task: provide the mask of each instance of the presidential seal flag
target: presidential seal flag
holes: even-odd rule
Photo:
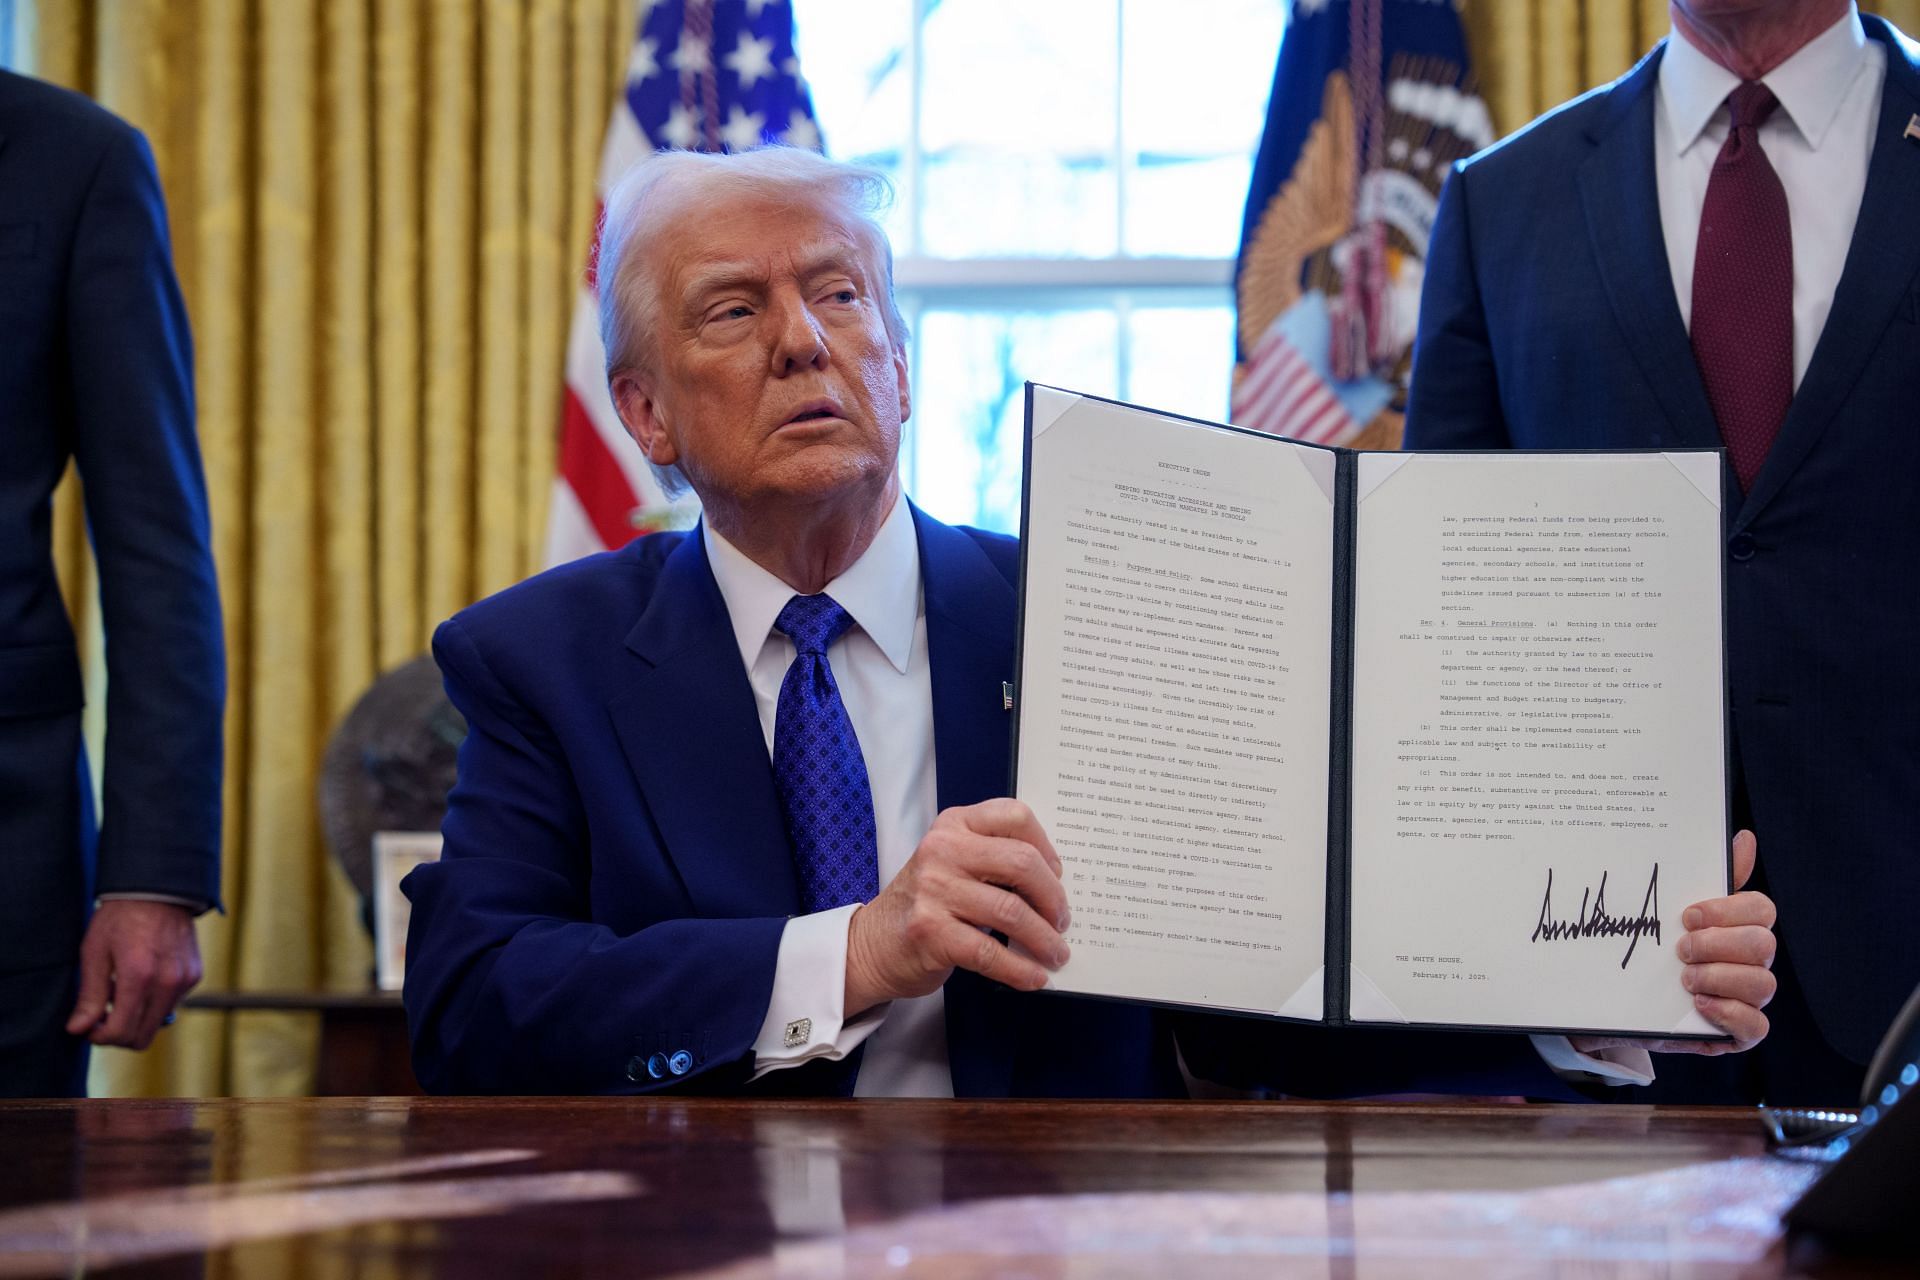
[[[1234,424],[1306,441],[1372,449],[1399,446],[1429,230],[1450,165],[1493,142],[1490,117],[1471,80],[1463,30],[1453,0],[1296,0],[1282,44],[1248,202],[1236,275],[1237,357],[1231,406]]]
[[[623,94],[614,106],[602,152],[598,182],[600,200],[632,165],[657,149],[743,150],[768,143],[821,148],[810,99],[798,68],[789,0],[655,0],[646,10],[628,61]],[[670,519],[670,506],[617,417],[606,385],[605,356],[599,333],[595,271],[599,241],[597,229],[570,323],[557,471],[549,514],[544,563],[550,565],[619,546]]]

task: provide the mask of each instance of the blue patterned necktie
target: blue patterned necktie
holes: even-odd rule
[[[795,644],[796,655],[783,680],[777,703],[773,751],[774,776],[793,851],[804,913],[812,913],[871,900],[879,892],[874,805],[861,749],[825,654],[830,645],[852,625],[852,617],[830,596],[793,596],[774,625]]]

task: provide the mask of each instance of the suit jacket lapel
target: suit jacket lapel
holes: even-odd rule
[[[914,508],[928,636],[934,722],[938,809],[970,804],[1008,793],[1011,717],[1004,708],[1002,682],[1012,678],[1016,600],[1015,591],[968,535],[931,520]],[[945,1016],[954,1089],[957,1097],[1006,1096],[1014,1065],[1018,1017],[1008,989],[959,970],[945,984]]]
[[[798,910],[798,889],[763,732],[724,603],[696,529],[666,560],[647,607],[626,638],[639,667],[626,689],[607,704],[614,727],[666,853],[685,886],[696,916],[737,917],[790,915]]]
[[[1717,447],[1721,442],[1676,299],[1660,218],[1654,163],[1654,97],[1662,45],[1609,90],[1605,111],[1589,135],[1595,149],[1578,171],[1592,249],[1615,316],[1629,348],[1665,412],[1668,430],[1654,432],[1653,444],[1684,447]]]
[[[938,807],[944,809],[1006,794],[1010,777],[1009,754],[1011,718],[1004,705],[1002,683],[1012,679],[1016,597],[1012,587],[968,535],[931,520],[914,507],[927,625],[935,737]]]
[[[1779,491],[1817,442],[1846,400],[1920,274],[1920,236],[1914,232],[1914,212],[1920,208],[1920,145],[1903,135],[1909,122],[1920,110],[1920,72],[1912,52],[1880,18],[1861,15],[1871,38],[1880,40],[1886,52],[1886,72],[1865,189],[1846,261],[1825,325],[1780,432],[1736,518],[1735,529],[1745,527]]]

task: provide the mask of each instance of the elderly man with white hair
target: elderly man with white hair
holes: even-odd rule
[[[468,609],[441,627],[433,649],[469,726],[439,864],[415,871],[406,996],[420,1081],[435,1090],[615,1092],[681,1086],[711,1092],[1150,1096],[1178,1088],[1169,1050],[1145,1008],[1027,995],[1066,954],[1067,911],[1055,854],[1030,811],[1005,795],[1018,553],[1010,538],[940,525],[903,499],[895,462],[910,406],[904,328],[892,303],[890,250],[872,215],[888,192],[879,177],[799,150],[771,149],[729,157],[667,152],[641,165],[609,199],[599,264],[609,380],[621,418],[654,467],[698,492],[705,518],[693,534],[662,533],[552,571]]]
[[[873,216],[887,189],[878,175],[793,149],[725,156],[665,152],[641,164],[609,200],[599,270],[610,389],[623,422],[654,468],[699,494],[705,518],[693,533],[661,533],[545,573],[465,610],[439,628],[433,650],[468,726],[438,863],[414,871],[406,998],[418,1079],[432,1091],[792,1093],[943,1096],[1159,1096],[1182,1091],[1169,1033],[1149,1008],[1034,992],[1066,957],[1071,927],[1058,858],[1035,817],[1007,788],[1018,546],[1008,537],[941,525],[903,498],[896,461],[910,406],[904,331],[892,301],[890,250]],[[1543,1093],[1557,1083],[1519,1039],[1515,1078],[1479,1076],[1479,1086]],[[1199,1019],[1181,1034],[1215,1058],[1232,1053],[1235,1023]]]

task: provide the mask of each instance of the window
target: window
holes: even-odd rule
[[[898,301],[912,331],[914,408],[901,463],[908,492],[940,519],[1012,532],[1018,530],[1024,381],[1030,379],[1208,418],[1226,418],[1233,352],[1232,261],[1286,8],[1283,0],[954,0],[795,0],[799,52],[829,155],[879,168],[894,180],[898,198],[885,223],[895,249]]]
[[[24,38],[25,14],[18,0],[0,0],[0,68],[16,71],[24,70]]]

